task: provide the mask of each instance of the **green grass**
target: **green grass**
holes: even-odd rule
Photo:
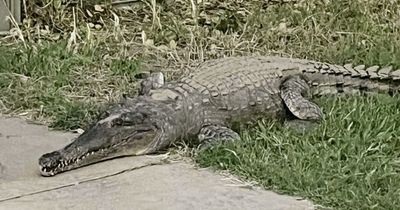
[[[140,70],[140,64],[139,60],[119,59],[101,60],[100,56],[95,54],[96,48],[83,49],[77,53],[68,51],[64,42],[51,43],[47,42],[41,45],[31,45],[26,48],[18,47],[14,48],[6,47],[0,47],[0,92],[1,90],[0,101],[5,113],[12,113],[31,112],[31,118],[47,121],[51,127],[69,130],[84,127],[97,115],[100,109],[123,93],[129,93],[130,84],[136,80],[135,76]]]
[[[343,97],[318,99],[319,103],[323,108],[327,118],[316,130],[303,134],[299,134],[274,122],[260,122],[255,128],[242,132],[243,140],[232,144],[222,145],[199,154],[196,159],[201,166],[227,170],[245,179],[256,181],[267,189],[272,189],[282,193],[303,196],[312,200],[319,205],[336,209],[399,209],[400,202],[400,99],[383,96],[375,96],[373,97],[355,97],[349,98]]]
[[[55,128],[68,130],[87,126],[107,103],[114,102],[124,93],[134,94],[137,86],[136,76],[140,71],[163,70],[169,78],[179,76],[184,68],[207,59],[231,55],[273,54],[318,60],[338,64],[392,65],[400,68],[400,4],[394,0],[371,1],[357,0],[327,1],[313,0],[290,3],[276,3],[256,0],[242,1],[222,1],[216,0],[202,1],[193,8],[190,1],[177,0],[173,1],[155,1],[155,5],[138,3],[130,10],[114,10],[112,14],[107,6],[103,12],[95,11],[92,4],[85,1],[83,9],[76,5],[74,19],[71,7],[59,1],[45,1],[37,6],[31,6],[36,1],[27,1],[28,19],[21,27],[22,40],[19,36],[0,40],[0,110],[2,114],[19,114],[47,124]],[[272,122],[263,122],[251,129],[243,132],[244,141],[231,145],[222,146],[201,154],[195,159],[202,165],[225,169],[246,179],[256,180],[264,187],[285,193],[304,196],[324,206],[340,209],[399,209],[399,131],[399,99],[381,96],[369,98],[355,97],[349,99],[339,98],[323,98],[318,100],[327,116],[326,121],[316,131],[303,135],[298,135]],[[42,8],[38,16],[36,8]],[[98,26],[97,28],[90,27],[89,23]],[[107,1],[89,1],[96,3]]]

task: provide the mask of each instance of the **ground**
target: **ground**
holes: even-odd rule
[[[169,209],[173,210],[182,209],[213,209],[217,210],[248,209],[267,209],[304,210],[310,210],[314,208],[310,202],[303,199],[280,195],[239,181],[235,177],[218,175],[207,170],[201,169],[196,170],[194,164],[186,161],[166,159],[167,155],[158,155],[122,158],[104,162],[47,178],[41,177],[38,172],[37,159],[42,153],[59,148],[71,141],[78,134],[50,131],[44,126],[28,124],[22,119],[0,119],[0,209],[41,209],[142,209]],[[25,158],[19,158],[22,153]]]
[[[135,95],[138,77],[145,71],[163,71],[170,80],[189,71],[193,65],[207,59],[231,55],[277,55],[305,58],[337,64],[393,65],[395,69],[400,67],[400,50],[399,34],[400,6],[397,1],[390,0],[376,1],[355,0],[333,1],[254,1],[171,1],[142,1],[122,10],[103,5],[104,1],[89,1],[84,4],[67,4],[63,1],[28,1],[24,8],[28,15],[23,24],[9,35],[0,40],[0,112],[5,115],[16,115],[63,130],[84,129],[108,103],[116,102],[123,94]],[[200,166],[226,170],[267,189],[287,194],[302,196],[321,206],[336,209],[396,209],[400,206],[399,157],[399,97],[372,96],[368,97],[327,97],[316,99],[318,104],[322,106],[327,119],[316,131],[301,135],[285,130],[276,122],[262,121],[241,132],[244,141],[229,145],[222,145],[198,155],[183,143],[176,145],[170,152],[193,158]]]

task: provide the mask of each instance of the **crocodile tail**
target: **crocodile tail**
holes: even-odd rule
[[[353,66],[352,64],[340,65],[336,65],[321,63],[317,63],[311,68],[303,69],[303,74],[309,79],[309,83],[312,91],[312,95],[317,96],[341,93],[350,94],[355,94],[365,92],[370,92],[383,93],[393,95],[400,92],[400,69],[395,70],[390,66],[382,67],[376,66],[366,67],[365,65]]]

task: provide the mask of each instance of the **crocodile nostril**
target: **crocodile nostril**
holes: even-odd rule
[[[39,164],[43,166],[49,167],[56,166],[60,160],[61,159],[61,155],[60,152],[56,151],[49,153],[47,153],[43,155],[39,158]]]
[[[42,154],[42,158],[49,158],[60,157],[61,156],[60,152],[56,151],[53,152],[44,154],[43,156]]]

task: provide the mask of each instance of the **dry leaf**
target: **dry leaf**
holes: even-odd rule
[[[158,48],[156,49],[163,51],[167,51],[170,49],[165,45],[160,45],[156,47]]]
[[[94,7],[95,11],[102,12],[105,10],[99,5],[95,5]]]
[[[153,39],[147,39],[144,43],[145,45],[150,46],[154,46],[154,42]]]
[[[141,36],[143,45],[144,43],[145,45],[145,43],[147,39],[147,35],[146,35],[145,31],[142,31]]]
[[[278,29],[280,31],[285,33],[286,31],[287,33],[287,24],[284,22],[283,22],[279,24]]]
[[[92,13],[88,10],[86,10],[86,11],[89,16],[89,17],[93,17]]]
[[[175,41],[173,40],[172,39],[169,43],[169,47],[172,49],[176,49],[177,45]]]
[[[95,28],[97,29],[101,29],[103,27],[99,24],[95,24]]]
[[[84,130],[80,128],[76,129],[71,131],[74,133],[83,134],[84,132]]]

